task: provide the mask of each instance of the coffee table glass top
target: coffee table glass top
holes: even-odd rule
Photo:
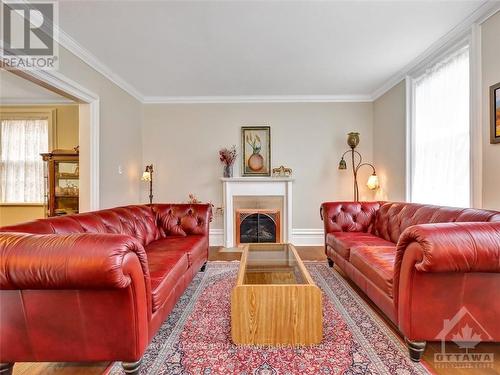
[[[256,284],[262,285],[285,284],[308,284],[306,277],[304,267],[294,247],[289,244],[276,244],[247,244],[244,252],[246,252],[246,265],[243,280],[243,284],[251,285]]]

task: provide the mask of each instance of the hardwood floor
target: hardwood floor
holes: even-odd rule
[[[108,367],[108,363],[94,363],[90,364],[78,363],[16,363],[14,370],[14,375],[102,375]],[[439,368],[434,361],[434,353],[440,352],[441,348],[440,343],[436,342],[428,343],[424,356],[424,360],[433,372],[440,375],[500,375],[500,344],[496,343],[482,343],[478,345],[474,351],[484,353],[494,353],[494,361],[491,368],[460,369],[454,368]],[[307,247],[297,247],[301,259],[307,261],[317,261],[326,260],[324,253],[323,247]],[[241,253],[235,252],[221,252],[221,247],[211,247],[209,253],[209,261],[232,261],[239,260]],[[392,323],[387,320],[383,314],[359,288],[347,279],[346,279],[360,295],[401,339],[403,340],[396,328]],[[452,351],[459,351],[453,344],[447,345],[447,350]],[[343,276],[342,271],[336,268],[336,271]]]

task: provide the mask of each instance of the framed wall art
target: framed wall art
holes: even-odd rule
[[[500,83],[498,83],[490,87],[490,106],[491,110],[490,115],[491,126],[490,135],[490,144],[500,143]]]
[[[271,134],[269,126],[245,126],[241,128],[242,146],[242,176],[271,176]]]

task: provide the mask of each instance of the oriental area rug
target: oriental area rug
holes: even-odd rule
[[[234,345],[231,340],[230,323],[230,293],[236,281],[239,262],[209,262],[206,271],[197,275],[155,337],[144,355],[141,374],[156,375],[190,374],[211,375],[243,374],[247,375],[338,374],[378,374],[397,375],[428,374],[427,369],[421,364],[411,362],[403,342],[340,275],[322,262],[305,262],[309,272],[323,293],[323,327],[324,339],[320,345],[309,347],[258,347]],[[113,375],[124,374],[119,363],[115,363],[108,372]]]

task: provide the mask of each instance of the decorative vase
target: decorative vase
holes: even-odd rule
[[[264,164],[264,158],[259,154],[261,153],[254,153],[249,157],[248,162],[248,166],[251,170],[255,172],[259,171],[263,168]]]
[[[359,134],[361,133],[355,132],[350,132],[349,134],[348,132],[348,137],[347,142],[350,147],[354,149],[354,148],[358,146],[359,142]]]
[[[226,178],[232,178],[233,176],[233,165],[224,165],[223,172],[223,177]]]

